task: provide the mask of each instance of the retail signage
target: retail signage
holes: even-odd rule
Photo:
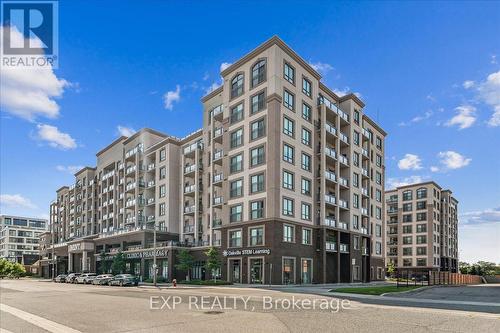
[[[129,259],[151,258],[155,257],[154,256],[154,250],[149,250],[147,251],[136,252],[130,253],[126,253],[126,258]],[[156,256],[159,257],[164,257],[167,255],[167,251],[163,249],[158,249],[160,250],[156,250]]]
[[[270,255],[271,251],[271,249],[267,248],[258,248],[254,249],[242,249],[228,250],[224,250],[222,253],[224,257],[236,256],[255,255]]]

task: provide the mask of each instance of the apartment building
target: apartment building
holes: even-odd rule
[[[318,283],[368,281],[384,278],[385,231],[383,222],[384,200],[384,141],[386,133],[363,112],[364,104],[354,93],[339,97],[321,82],[321,75],[280,39],[273,37],[221,72],[223,84],[203,98],[203,128],[182,140],[146,128],[130,138],[122,137],[97,154],[97,167],[84,169],[75,175],[75,185],[59,189],[55,206],[57,213],[51,214],[55,248],[64,244],[73,258],[67,260],[68,269],[98,269],[101,261],[120,251],[128,254],[131,272],[147,277],[150,270],[152,231],[156,226],[161,271],[167,279],[185,277],[175,270],[176,254],[180,248],[188,248],[196,258],[192,278],[210,278],[204,267],[206,248],[212,246],[220,250],[222,267],[216,274],[235,283]],[[77,190],[83,197],[77,198]]]
[[[435,181],[421,183],[402,186],[386,192],[385,196],[387,208],[386,214],[387,232],[387,260],[399,268],[406,268],[414,270],[441,270],[457,272],[458,266],[458,225],[457,208],[458,202],[452,195],[451,190],[443,190]]]
[[[38,259],[39,253],[39,236],[47,230],[48,221],[45,219],[6,215],[0,215],[0,257],[5,258],[11,261],[23,264],[27,266],[31,265]]]

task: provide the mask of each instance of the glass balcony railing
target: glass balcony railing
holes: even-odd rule
[[[325,247],[326,251],[335,252],[336,250],[336,242],[326,241],[325,243]]]

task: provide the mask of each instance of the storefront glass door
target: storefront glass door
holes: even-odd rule
[[[241,283],[241,260],[239,259],[235,259],[237,260],[231,260],[230,268],[230,272],[231,282],[236,283]]]
[[[304,284],[308,284],[312,283],[312,260],[310,259],[302,259],[302,283]]]
[[[250,283],[253,284],[259,284],[263,283],[263,259],[261,258],[251,258],[250,261],[249,265],[250,269]]]

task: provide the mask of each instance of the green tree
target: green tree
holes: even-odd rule
[[[459,270],[461,274],[470,274],[471,269],[471,265],[469,263],[465,262],[459,262]]]
[[[13,263],[12,266],[10,274],[13,277],[18,278],[22,276],[26,273],[24,266],[19,263]]]
[[[118,274],[123,274],[126,268],[126,263],[124,254],[120,251],[119,251],[113,259],[111,266],[112,273],[115,275]]]
[[[192,268],[194,265],[194,259],[193,257],[187,249],[183,249],[181,250],[180,250],[176,257],[178,262],[175,266],[176,268],[180,270],[187,271],[187,273],[186,280],[190,280],[190,272]]]
[[[478,261],[476,264],[478,267],[478,275],[484,276],[489,275],[494,275],[495,271],[495,264],[491,262],[482,261]]]
[[[219,258],[219,254],[216,248],[212,247],[206,251],[205,254],[207,257],[206,267],[211,273],[214,278],[214,282],[216,282],[216,272],[220,269],[221,265],[220,259]]]
[[[8,260],[4,258],[0,258],[0,277],[2,278],[9,275],[12,269],[13,265],[13,263]]]
[[[104,251],[101,251],[100,254],[100,264],[101,274],[104,274],[109,272],[109,261]]]
[[[396,269],[394,264],[392,261],[388,263],[387,266],[386,270],[390,277],[392,277]]]

